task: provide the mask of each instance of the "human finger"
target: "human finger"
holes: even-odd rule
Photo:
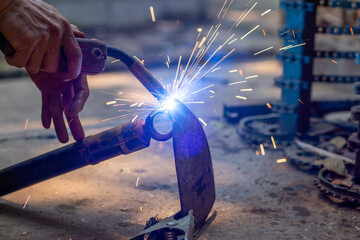
[[[62,47],[64,54],[66,58],[66,69],[62,76],[64,80],[71,80],[77,78],[79,75],[81,70],[82,58],[82,53],[80,48],[74,36],[69,27],[69,30],[68,30],[64,33]]]
[[[85,134],[81,123],[78,115],[74,116],[76,117],[71,118],[67,117],[69,127],[73,137],[76,141],[78,141],[82,140],[85,136]]]
[[[42,111],[41,116],[42,124],[44,128],[49,129],[51,124],[51,114],[49,108],[49,106],[48,97],[46,93],[42,93]]]
[[[59,95],[49,95],[49,106],[51,114],[55,129],[57,135],[60,142],[62,143],[66,143],[69,139],[63,117],[63,111],[61,107],[61,96]]]
[[[71,105],[69,111],[69,116],[72,118],[82,111],[83,107],[84,107],[85,103],[89,96],[89,89],[86,75],[81,74],[78,78],[74,80],[74,97]]]

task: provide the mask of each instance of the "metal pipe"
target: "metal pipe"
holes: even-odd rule
[[[129,69],[133,74],[151,94],[160,101],[162,101],[169,97],[169,94],[160,82],[154,77],[152,73],[149,72],[143,64],[136,60],[132,57],[124,52],[116,48],[112,47],[107,47],[107,55],[114,58],[119,59],[126,65],[127,65]]]
[[[0,171],[0,196],[2,196],[21,189],[34,184],[77,169],[89,165],[94,165],[100,162],[114,157],[119,155],[132,153],[141,149],[148,147],[150,143],[150,135],[148,134],[143,120],[139,120],[132,123],[128,123],[97,134],[92,136],[89,136],[82,140],[36,157],[9,167]]]

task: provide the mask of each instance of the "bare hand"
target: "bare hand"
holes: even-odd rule
[[[70,25],[66,19],[52,6],[39,0],[2,0],[0,3],[0,31],[16,52],[15,53],[5,57],[9,65],[15,66],[20,68],[25,67],[29,73],[36,73],[40,71],[49,73],[53,73],[58,70],[60,55],[61,49],[66,56],[66,70],[62,73],[61,78],[67,80],[76,79],[79,75],[81,70],[82,54],[77,42],[76,41]]]
[[[79,77],[71,81],[66,82],[61,80],[61,72],[53,73],[40,72],[35,74],[29,73],[30,76],[36,85],[40,90],[42,94],[42,116],[41,114],[42,123],[45,128],[49,128],[51,124],[51,118],[53,121],[56,133],[60,142],[66,143],[69,139],[63,116],[64,112],[68,123],[68,124],[74,139],[78,141],[84,138],[85,135],[81,123],[79,119],[78,114],[83,108],[86,101],[89,95],[89,91],[86,76],[81,74]]]

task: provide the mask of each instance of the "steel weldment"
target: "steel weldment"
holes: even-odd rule
[[[186,239],[192,239],[193,234],[203,226],[215,200],[215,189],[212,163],[207,138],[199,121],[191,111],[181,102],[174,100],[175,108],[166,112],[172,121],[172,131],[167,134],[162,134],[156,131],[153,121],[157,113],[151,113],[146,120],[139,120],[87,137],[81,141],[66,146],[7,168],[0,171],[0,181],[4,183],[0,187],[0,196],[13,192],[39,182],[74,170],[91,164],[95,164],[119,155],[132,153],[149,146],[151,138],[161,141],[166,141],[172,137],[181,209],[177,214],[153,225],[131,239],[144,239],[145,235],[150,236],[146,239],[158,239],[159,234],[166,239],[177,239],[177,235],[184,235]],[[96,40],[82,39],[77,39],[83,53],[82,74],[96,74],[104,71],[106,58],[109,56],[121,60],[150,93],[160,101],[166,101],[170,95],[151,73],[138,61],[121,50],[108,46],[104,43]]]

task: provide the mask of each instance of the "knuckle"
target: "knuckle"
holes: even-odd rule
[[[55,39],[59,39],[62,38],[63,33],[63,29],[62,29],[61,25],[55,23],[51,25],[50,26],[50,32],[52,36],[54,36]]]

